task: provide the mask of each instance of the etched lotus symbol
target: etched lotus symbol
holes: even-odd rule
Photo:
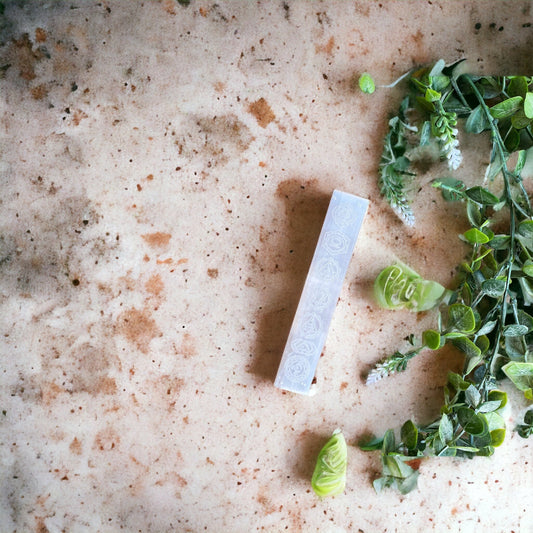
[[[339,264],[332,258],[324,258],[319,262],[318,267],[318,273],[323,280],[327,281],[331,281],[338,278],[341,274],[341,270]]]
[[[340,232],[325,232],[323,244],[327,251],[333,255],[347,252],[349,245],[349,241],[348,237],[344,234]]]
[[[287,378],[293,381],[304,381],[309,375],[311,368],[309,361],[304,357],[300,355],[290,355],[287,359],[285,365],[284,365]]]

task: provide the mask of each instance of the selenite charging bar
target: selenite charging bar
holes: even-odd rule
[[[309,394],[310,388],[323,347],[351,257],[368,207],[368,200],[350,194],[335,190],[332,195],[325,219],[295,315],[276,377],[275,386],[282,389],[302,394]]]

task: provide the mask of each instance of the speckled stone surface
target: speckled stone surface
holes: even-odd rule
[[[255,2],[98,1],[4,1],[0,24],[0,253],[0,532],[248,532],[252,531],[389,532],[525,532],[533,530],[531,444],[512,433],[493,457],[466,461],[446,459],[423,462],[417,493],[375,495],[371,482],[379,468],[379,458],[350,445],[346,492],[332,499],[317,500],[309,484],[317,452],[334,429],[340,426],[351,445],[367,433],[378,433],[408,418],[427,422],[438,413],[446,372],[462,363],[454,353],[422,354],[405,374],[367,388],[362,377],[372,363],[399,346],[406,335],[431,323],[431,317],[381,311],[371,298],[371,284],[378,271],[398,257],[427,277],[449,283],[464,251],[456,244],[467,223],[459,206],[444,207],[434,189],[424,186],[414,205],[419,220],[413,229],[404,227],[378,195],[376,170],[388,116],[401,99],[401,88],[363,95],[354,88],[354,79],[363,71],[371,72],[378,84],[387,84],[416,64],[467,57],[472,72],[532,73],[532,2],[451,1]],[[317,394],[309,398],[281,391],[272,384],[333,188],[370,199],[370,205],[340,297],[317,373]],[[474,181],[488,160],[486,152],[464,138],[465,162],[458,175]],[[525,405],[514,395],[509,427]]]

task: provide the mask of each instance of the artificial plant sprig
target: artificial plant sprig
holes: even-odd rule
[[[450,168],[456,169],[460,161],[457,138],[461,125],[467,135],[489,132],[492,146],[489,169],[478,185],[469,188],[455,177],[434,181],[446,201],[463,201],[470,227],[460,238],[471,246],[470,258],[462,264],[460,277],[455,288],[446,292],[446,299],[434,301],[440,304],[435,329],[424,330],[421,340],[407,353],[396,352],[376,365],[369,375],[368,382],[372,383],[392,373],[406,370],[408,361],[425,349],[437,350],[448,343],[464,353],[465,363],[461,374],[450,372],[444,391],[444,404],[438,417],[428,425],[418,425],[411,421],[403,423],[400,442],[395,441],[393,430],[363,447],[368,450],[381,449],[383,474],[374,484],[377,490],[392,486],[405,493],[415,488],[417,476],[412,467],[412,459],[430,456],[460,456],[491,455],[505,438],[505,423],[501,411],[507,402],[507,395],[498,389],[498,382],[506,376],[529,399],[533,399],[533,212],[521,176],[533,139],[532,131],[533,113],[529,103],[533,101],[533,79],[524,76],[504,77],[473,76],[459,73],[454,66],[447,68],[440,60],[435,66],[415,72],[410,79],[411,94],[402,102],[399,116],[404,117],[410,105],[418,108],[421,124],[409,124],[409,133],[415,128],[420,132],[418,144],[435,142],[439,145],[441,157],[447,159]],[[497,235],[491,230],[493,213],[506,209],[508,230]],[[407,132],[398,127],[405,122],[402,118],[393,123],[395,138],[407,138]],[[387,283],[375,284],[379,302],[386,302]],[[503,190],[498,197],[489,188],[497,177],[502,178]],[[409,147],[402,151],[404,173],[409,171]],[[522,436],[530,435],[530,416],[519,430]],[[508,159],[517,151],[517,163],[511,171]],[[390,152],[389,142],[386,138],[384,155]],[[388,201],[390,191],[382,192]],[[411,172],[408,179],[416,179]],[[389,279],[382,274],[378,279]],[[380,176],[382,190],[385,184]]]

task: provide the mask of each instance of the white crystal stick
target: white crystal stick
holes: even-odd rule
[[[325,219],[290,331],[275,381],[275,387],[302,394],[308,394],[327,335],[330,324],[359,232],[368,206],[368,200],[350,194],[335,190],[332,195]]]

